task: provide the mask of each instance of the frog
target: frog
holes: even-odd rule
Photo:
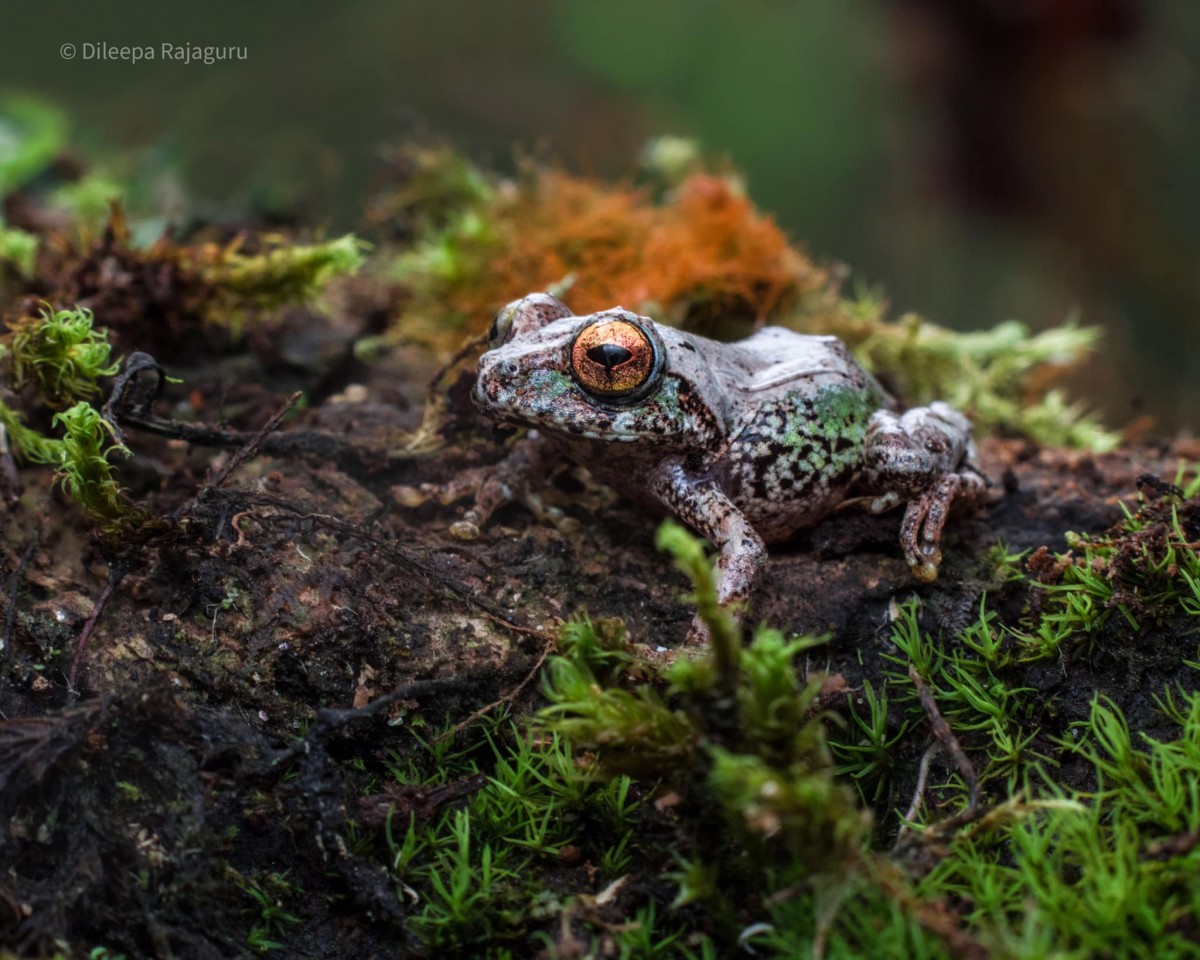
[[[969,419],[940,400],[905,411],[836,336],[804,334],[779,326],[765,326],[737,342],[719,342],[663,324],[619,306],[577,317],[563,301],[547,293],[532,293],[501,308],[493,321],[472,389],[474,405],[496,424],[528,428],[506,459],[482,476],[470,473],[442,493],[444,503],[475,492],[474,504],[456,525],[461,536],[475,536],[499,507],[518,499],[552,522],[569,520],[543,503],[532,483],[565,459],[585,467],[593,477],[636,502],[682,521],[714,545],[718,603],[737,612],[751,599],[767,559],[767,544],[780,543],[838,510],[859,505],[876,514],[906,505],[899,536],[902,553],[916,581],[935,582],[942,559],[941,537],[951,503],[983,501],[989,482],[979,467]],[[708,632],[697,616],[686,639],[702,644]]]

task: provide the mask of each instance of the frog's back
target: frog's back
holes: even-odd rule
[[[767,402],[770,392],[815,392],[827,385],[841,383],[853,389],[873,391],[886,401],[886,394],[875,380],[863,370],[841,340],[834,336],[806,335],[781,327],[766,327],[734,345],[725,355],[726,362],[717,366],[716,372],[733,395],[744,394],[751,406]]]
[[[781,540],[826,514],[844,497],[861,465],[867,423],[874,412],[892,401],[872,376],[862,369],[837,337],[809,336],[770,326],[737,344],[729,360],[740,370],[718,370],[718,376],[740,373],[740,385],[730,391],[737,399],[738,414],[721,469],[723,488],[767,540]]]

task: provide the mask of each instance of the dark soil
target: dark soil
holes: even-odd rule
[[[213,430],[207,447],[128,428],[134,459],[121,467],[123,482],[156,515],[177,518],[127,545],[103,544],[39,470],[22,471],[26,496],[5,518],[0,540],[0,712],[0,944],[26,955],[104,944],[133,956],[224,957],[243,953],[253,910],[230,874],[284,873],[303,890],[304,914],[284,954],[329,957],[397,956],[408,950],[401,902],[368,858],[345,844],[349,819],[371,820],[356,804],[390,752],[406,755],[424,737],[518,690],[518,716],[538,707],[538,684],[525,682],[563,619],[580,612],[624,619],[634,641],[665,653],[682,641],[691,617],[684,579],[653,546],[656,522],[567,472],[550,493],[582,526],[568,537],[512,507],[474,542],[455,540],[447,531],[461,507],[402,508],[392,500],[393,487],[443,479],[504,453],[467,407],[452,405],[452,438],[442,452],[416,460],[394,452],[418,425],[430,361],[403,350],[370,367],[354,362],[348,348],[360,330],[309,329],[318,319],[307,313],[288,320],[321,346],[320,359],[301,369],[281,346],[282,331],[254,333],[247,349],[186,370],[155,407],[158,418],[201,422]],[[840,513],[773,554],[752,617],[787,630],[832,634],[829,644],[809,653],[809,669],[843,677],[848,695],[897,666],[886,659],[895,604],[917,596],[923,625],[952,644],[955,633],[976,618],[985,592],[1014,622],[1033,600],[1027,583],[998,583],[988,548],[1066,550],[1065,532],[1103,532],[1136,500],[1139,474],[1173,477],[1180,462],[1200,456],[1196,443],[1174,442],[1101,456],[1038,448],[1022,441],[989,440],[982,461],[996,483],[989,508],[950,520],[941,580],[927,587],[910,579],[897,542],[898,517]],[[1160,719],[1144,691],[1162,690],[1196,642],[1160,623],[1133,642],[1095,643],[1085,655],[1029,668],[1021,681],[1043,705],[1041,737],[1061,735],[1101,691],[1122,707],[1131,728],[1153,731]],[[218,485],[208,483],[298,387],[318,397]],[[66,682],[77,639],[113,571],[119,578],[81,657],[75,691]],[[395,690],[382,707],[355,720],[318,711],[364,706]],[[457,800],[454,792],[406,798],[422,809]],[[591,889],[582,873],[572,889]]]

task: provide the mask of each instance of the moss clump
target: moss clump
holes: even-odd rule
[[[886,378],[910,404],[922,404],[941,399],[968,413],[980,429],[1008,429],[1049,445],[1079,447],[1100,451],[1114,449],[1120,438],[1103,428],[1078,405],[1068,404],[1061,391],[1046,388],[1056,375],[1080,363],[1095,347],[1101,334],[1098,328],[1078,327],[1072,322],[1033,335],[1025,325],[1012,320],[983,331],[960,333],[937,326],[912,313],[893,321],[886,320],[885,304],[877,298],[862,296],[818,317],[800,319],[799,326],[811,332],[833,333],[845,341],[868,368]]]
[[[34,235],[22,230],[4,227],[2,219],[0,219],[0,276],[5,266],[9,267],[21,277],[27,279],[34,273],[38,243],[38,238]]]
[[[224,242],[180,243],[165,235],[146,246],[136,244],[122,209],[113,206],[101,238],[54,236],[43,257],[41,287],[53,289],[53,299],[63,302],[88,302],[105,320],[111,335],[128,346],[167,356],[196,344],[217,330],[236,338],[247,324],[272,317],[285,307],[316,302],[334,279],[355,273],[364,263],[366,245],[352,234],[316,243],[291,243],[278,236],[239,236]]]
[[[800,652],[822,641],[805,638],[787,641],[776,631],[760,629],[746,649],[730,616],[717,605],[714,574],[698,540],[670,522],[660,531],[659,543],[692,578],[700,613],[712,631],[711,655],[657,668],[629,653],[622,656],[598,646],[588,625],[576,625],[564,656],[551,661],[545,686],[551,705],[542,712],[543,724],[594,755],[593,767],[604,773],[660,783],[658,789],[673,797],[679,832],[676,839],[675,904],[700,903],[720,922],[708,946],[727,951],[736,945],[741,928],[769,915],[766,904],[774,897],[843,895],[863,877],[862,844],[870,822],[847,786],[836,781],[823,723],[813,704],[823,685],[820,679],[801,680],[793,664]],[[622,684],[634,670],[645,677],[630,689]],[[810,930],[825,923],[815,912],[808,917]]]
[[[35,389],[41,402],[53,409],[60,409],[76,401],[96,395],[100,390],[99,379],[116,375],[120,362],[113,360],[105,331],[94,329],[92,312],[85,309],[55,311],[45,304],[39,317],[28,317],[14,322],[0,347],[0,358],[8,357],[8,380],[13,389],[19,391],[28,386]]]
[[[258,253],[242,253],[240,240],[224,246],[206,245],[195,248],[178,248],[174,251],[184,269],[195,269],[209,290],[210,300],[203,311],[208,321],[238,329],[247,315],[266,312],[290,305],[308,302],[317,297],[333,278],[357,272],[364,262],[366,245],[351,233],[333,240],[311,244],[269,243]]]
[[[781,229],[753,206],[734,179],[695,172],[657,202],[649,190],[624,183],[610,185],[555,169],[527,166],[515,182],[507,183],[463,170],[462,161],[447,151],[418,154],[415,186],[403,194],[417,209],[406,216],[415,225],[414,243],[395,259],[394,275],[412,289],[415,300],[404,322],[404,335],[483,330],[499,306],[534,289],[569,289],[572,306],[582,313],[622,304],[681,322],[711,322],[719,312],[759,322],[800,298],[825,292],[828,275],[790,247]],[[470,188],[431,190],[432,212],[421,214],[422,184],[470,184]]]
[[[31,392],[46,407],[57,411],[50,426],[62,429],[62,436],[47,436],[29,427],[17,409],[0,399],[0,436],[5,441],[0,454],[56,467],[55,480],[105,532],[113,533],[141,523],[147,518],[123,494],[108,460],[115,451],[128,456],[128,449],[116,439],[113,428],[86,399],[100,391],[99,379],[114,375],[117,370],[105,332],[93,329],[93,316],[88,310],[54,310],[46,306],[39,317],[20,320],[0,341],[0,362],[4,369],[4,378],[14,390]]]

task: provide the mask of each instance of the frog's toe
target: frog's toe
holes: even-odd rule
[[[706,622],[699,615],[695,615],[685,641],[685,646],[694,647],[706,647],[710,644],[711,638],[711,632]]]
[[[529,490],[522,501],[526,507],[539,521],[553,526],[562,534],[567,535],[577,533],[580,529],[580,523],[573,517],[566,514],[561,508],[547,504],[541,496]]]
[[[391,495],[399,506],[407,508],[415,508],[420,506],[430,499],[430,493],[420,488],[406,485],[394,485],[391,489]]]
[[[452,523],[449,528],[449,532],[454,538],[462,540],[472,540],[477,539],[480,535],[480,526],[472,519],[466,517],[463,519]]]
[[[938,578],[938,564],[930,561],[919,562],[915,562],[915,558],[910,558],[911,570],[913,576],[919,581],[927,584],[936,582]]]
[[[868,511],[872,514],[880,514],[888,511],[894,508],[900,504],[902,500],[901,495],[895,491],[890,491],[880,496],[876,497],[870,501],[867,507]]]

